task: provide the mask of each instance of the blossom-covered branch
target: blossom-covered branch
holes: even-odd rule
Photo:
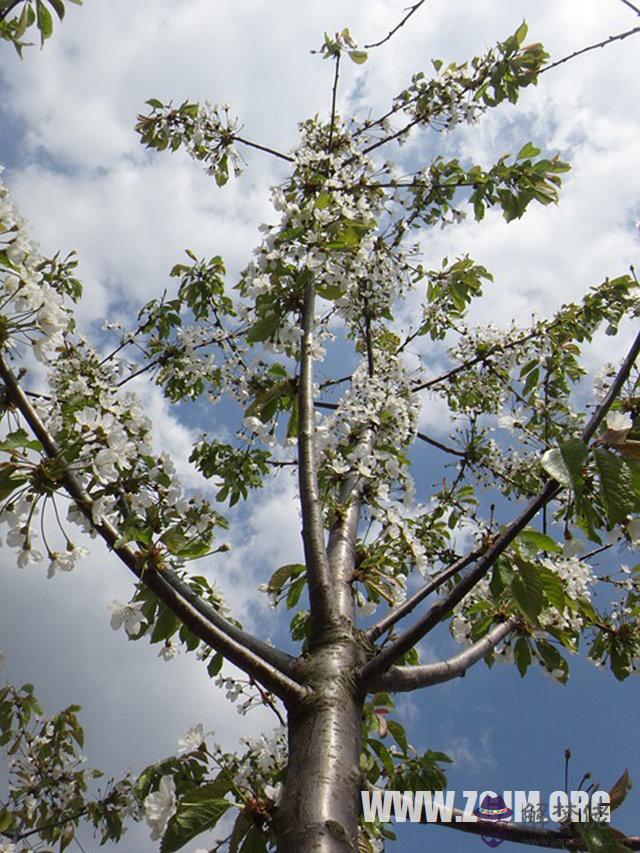
[[[94,518],[94,503],[74,474],[65,467],[61,476],[65,488],[83,514],[109,547],[131,571],[149,587],[196,635],[282,698],[291,700],[303,696],[303,691],[290,675],[293,669],[291,658],[239,629],[219,614],[213,607],[193,593],[185,583],[167,566],[160,570],[146,569],[138,554],[129,546],[119,544],[121,535],[107,519],[103,518],[97,524]],[[54,441],[21,388],[4,358],[0,358],[0,374],[12,403],[18,408],[51,459],[61,460],[60,453]]]
[[[562,491],[562,485],[553,479],[549,479],[543,489],[511,523],[506,526],[478,560],[476,566],[420,619],[391,643],[384,647],[364,668],[361,676],[363,685],[368,686],[389,669],[398,657],[404,654],[438,624],[480,582],[502,554],[543,507]],[[593,436],[606,415],[628,377],[640,351],[640,334],[637,335],[614,379],[604,400],[597,408],[582,432],[582,442],[588,442]]]

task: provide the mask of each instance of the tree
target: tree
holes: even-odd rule
[[[638,664],[638,575],[597,577],[576,549],[590,541],[599,550],[607,533],[623,544],[638,540],[638,337],[621,365],[600,377],[600,402],[589,417],[572,408],[584,402],[582,349],[603,325],[614,336],[624,319],[638,316],[635,275],[610,278],[549,318],[499,333],[471,326],[467,313],[492,275],[467,255],[428,270],[411,244],[422,230],[500,208],[508,221],[520,218],[532,203],[555,203],[566,164],[528,142],[487,169],[439,156],[403,177],[377,157],[414,130],[451,129],[519,96],[550,65],[540,44],[527,45],[525,24],[491,51],[463,65],[434,62],[434,75],[417,74],[381,117],[347,121],[336,112],[341,63],[347,56],[358,66],[369,58],[346,30],[325,39],[320,52],[335,68],[331,112],[302,125],[300,144],[291,155],[245,139],[228,107],[152,101],[137,125],[143,144],[159,150],[185,147],[223,187],[242,166],[242,148],[257,148],[287,163],[291,173],[272,197],[280,220],[266,229],[256,255],[230,292],[220,255],[174,265],[175,292],[149,301],[112,350],[88,344],[74,332],[73,305],[80,297],[74,257],[42,259],[33,249],[3,189],[4,281],[2,381],[8,430],[3,442],[3,514],[21,565],[47,557],[50,574],[71,569],[82,552],[60,512],[61,495],[71,498],[70,520],[97,534],[138,579],[132,602],[115,607],[112,619],[133,639],[149,637],[171,655],[178,643],[197,654],[216,678],[225,659],[247,673],[249,684],[224,678],[231,695],[286,711],[290,743],[254,744],[241,759],[206,745],[203,730],[190,731],[177,756],[111,786],[97,802],[84,799],[87,774],[76,768],[74,743],[83,739],[74,707],[30,732],[33,691],[7,687],[1,708],[5,745],[29,747],[38,772],[15,764],[18,785],[2,813],[0,829],[12,843],[36,835],[68,845],[78,820],[87,816],[109,839],[121,836],[123,813],[143,806],[163,850],[178,849],[240,804],[231,848],[297,850],[377,849],[388,830],[378,823],[357,828],[361,787],[442,789],[446,755],[412,752],[401,724],[388,718],[393,693],[426,687],[462,675],[479,660],[512,656],[522,675],[534,664],[564,682],[569,668],[561,649],[575,651],[582,637],[593,659],[624,680]],[[206,574],[191,574],[187,563],[225,551],[214,540],[227,521],[210,502],[182,494],[169,459],[153,454],[149,422],[125,386],[141,375],[151,378],[175,404],[228,395],[242,408],[240,434],[231,443],[210,432],[196,444],[190,460],[232,508],[280,469],[298,468],[304,561],[277,568],[265,585],[273,601],[292,610],[293,655],[246,632],[226,614],[220,594]],[[427,502],[415,502],[410,467],[423,461],[413,443],[433,447],[455,461]],[[623,849],[607,829],[590,823],[571,834],[509,830],[515,840],[543,838],[558,846]],[[417,428],[422,391],[440,396],[458,423],[446,445]],[[466,647],[444,662],[420,665],[415,646],[443,622]],[[447,369],[435,376],[412,355],[412,346],[423,340],[440,358],[443,341],[449,348]],[[31,352],[49,366],[50,389],[37,387],[21,374]],[[330,347],[349,368],[317,384],[313,378]],[[612,589],[594,604],[590,592],[597,583]],[[497,420],[504,432],[497,443],[489,433]],[[403,324],[405,302],[419,315]],[[616,792],[621,801],[629,785],[624,776]],[[426,574],[406,595],[410,576]],[[498,494],[522,504],[511,510]],[[62,548],[50,529],[59,524]]]

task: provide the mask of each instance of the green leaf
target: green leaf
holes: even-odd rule
[[[524,677],[531,662],[532,658],[528,641],[524,637],[520,637],[514,647],[514,658],[521,677]]]
[[[633,509],[633,496],[634,492],[632,479],[629,470],[617,455],[608,450],[597,448],[595,452],[596,463],[600,477],[600,489],[610,525],[614,525],[623,520]]]
[[[267,836],[254,825],[252,825],[245,836],[241,847],[239,853],[267,853]]]
[[[156,109],[162,109],[164,105],[161,101],[155,98],[151,98],[146,101],[146,104]]]
[[[306,571],[306,566],[301,564],[286,564],[275,571],[271,577],[267,585],[267,592],[274,594],[278,594],[284,585],[289,579],[295,578]]]
[[[314,207],[322,210],[328,207],[332,204],[333,200],[333,195],[329,192],[323,190],[318,196],[315,202]]]
[[[572,488],[578,497],[582,495],[584,484],[583,470],[588,454],[588,446],[580,439],[571,439],[559,447],[548,450],[543,456],[541,462],[543,468],[560,484],[568,488]]]
[[[343,296],[345,292],[343,288],[337,285],[328,284],[324,285],[320,284],[316,287],[317,294],[328,301],[334,301]]]
[[[511,590],[516,603],[522,612],[536,624],[543,604],[543,589],[538,567],[533,564],[517,559],[518,571],[514,574],[511,584]]]
[[[582,837],[590,853],[631,853],[630,849],[618,840],[616,833],[611,827],[603,823],[578,823],[572,824],[577,830]]]
[[[201,789],[195,789],[182,797],[176,814],[169,823],[160,847],[161,853],[172,853],[179,850],[195,837],[213,828],[232,805],[229,801],[213,796],[209,785]]]
[[[9,451],[20,448],[23,449],[31,449],[39,452],[43,452],[43,446],[39,441],[32,439],[26,431],[21,428],[8,434],[0,443],[0,450]]]
[[[565,465],[569,473],[573,490],[578,497],[581,497],[584,487],[584,477],[583,472],[587,459],[589,451],[588,447],[580,438],[575,438],[563,443],[560,447],[560,451]]]
[[[65,13],[65,8],[63,0],[48,0],[49,4],[53,7],[60,21],[62,21],[64,17]]]
[[[238,853],[241,842],[253,825],[251,821],[245,816],[243,812],[240,812],[234,824],[229,846],[229,853]]]
[[[213,678],[217,676],[221,670],[224,662],[224,656],[220,653],[216,653],[209,662],[207,667],[207,671],[210,677]]]
[[[172,636],[179,628],[180,622],[173,612],[163,605],[160,606],[160,614],[154,626],[150,641],[153,644],[166,640]]]
[[[409,745],[404,727],[395,720],[387,720],[387,727],[389,732],[405,754],[409,751]]]
[[[555,646],[551,645],[547,640],[538,640],[535,644],[538,653],[547,670],[551,672],[561,673],[558,677],[561,683],[567,683],[569,671],[567,663]]]
[[[503,558],[499,558],[494,566],[490,583],[490,590],[494,599],[498,600],[506,588],[510,587],[513,576],[513,570],[510,564]]]
[[[21,14],[18,20],[12,37],[17,40],[21,39],[29,25],[30,12],[32,15],[32,7],[28,4],[24,3]],[[5,264],[12,267],[12,265],[4,251],[0,255],[0,260]]]
[[[518,544],[523,543],[527,546],[531,546],[534,556],[540,551],[544,551],[552,553],[559,553],[563,550],[560,545],[547,535],[531,528],[527,528],[520,533],[517,538]]]
[[[535,146],[532,142],[527,142],[520,150],[517,155],[516,158],[518,161],[535,157],[540,153],[540,149]]]
[[[524,20],[523,22],[514,34],[516,42],[518,46],[522,45],[527,35],[528,31],[528,25]]]
[[[23,476],[14,476],[17,470],[16,466],[5,464],[0,469],[0,500],[3,500],[13,493],[19,487],[27,482],[27,478]]]
[[[381,762],[388,776],[392,777],[394,770],[394,763],[391,754],[385,745],[380,741],[374,738],[368,738],[366,742]]]
[[[289,590],[286,601],[287,608],[291,609],[296,606],[306,585],[306,576],[303,576],[294,581]]]
[[[363,64],[367,61],[368,57],[368,53],[366,51],[358,50],[349,50],[349,56],[353,62],[359,65]]]
[[[42,0],[37,0],[36,4],[37,18],[37,27],[41,34],[41,44],[44,44],[44,41],[52,35],[53,31],[53,19],[50,12]]]
[[[567,605],[565,589],[561,579],[555,572],[548,568],[541,566],[538,571],[545,597],[551,606],[555,607],[561,614]]]
[[[246,339],[248,343],[256,343],[269,339],[280,325],[280,317],[276,314],[270,313],[256,322],[247,332]]]
[[[208,554],[211,549],[211,541],[206,537],[195,537],[191,535],[186,536],[179,526],[175,526],[165,532],[160,538],[163,543],[171,554],[187,560],[200,558]]]

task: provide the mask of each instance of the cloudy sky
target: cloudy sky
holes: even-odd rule
[[[258,240],[257,225],[272,217],[267,188],[284,175],[279,161],[249,151],[245,175],[221,191],[185,156],[143,151],[132,127],[147,98],[229,101],[241,120],[244,136],[285,151],[295,143],[297,122],[330,108],[331,65],[310,53],[324,35],[347,26],[362,44],[382,37],[401,16],[405,0],[327,0],[321,3],[255,0],[107,0],[86,0],[85,8],[72,7],[44,51],[28,50],[22,63],[6,45],[0,55],[0,159],[6,166],[5,179],[45,253],[78,249],[86,292],[79,319],[86,333],[98,330],[104,318],[132,317],[136,307],[168,286],[167,273],[186,247],[204,255],[222,254],[231,272],[243,267]],[[506,226],[497,214],[425,237],[425,262],[432,264],[467,251],[497,278],[474,318],[502,323],[549,312],[607,276],[625,273],[640,249],[640,154],[638,118],[639,36],[584,56],[542,76],[539,87],[526,91],[516,109],[506,104],[478,125],[445,138],[416,137],[402,153],[412,163],[426,162],[436,149],[487,165],[531,139],[574,164],[557,208],[532,209],[523,220]],[[271,723],[265,711],[244,719],[215,691],[201,666],[183,656],[165,664],[148,645],[130,643],[110,630],[107,604],[130,595],[131,580],[107,553],[97,548],[75,573],[46,581],[46,568],[15,569],[10,551],[2,558],[0,649],[10,654],[5,673],[14,681],[32,681],[50,712],[71,701],[83,705],[90,761],[112,774],[139,767],[173,751],[178,737],[193,723],[202,722],[227,746]],[[443,749],[456,758],[450,787],[553,790],[562,786],[562,757],[565,746],[574,749],[576,782],[587,769],[608,785],[627,767],[640,779],[640,751],[631,735],[640,707],[636,683],[623,685],[578,663],[569,686],[561,689],[534,672],[521,683],[517,673],[501,669],[486,680],[480,667],[461,682],[400,703],[417,747]],[[542,41],[554,59],[636,25],[639,20],[621,0],[428,0],[418,15],[362,67],[344,65],[340,110],[378,113],[433,58],[460,60],[479,54],[528,20],[531,41]],[[227,597],[248,626],[267,636],[274,630],[254,588],[278,565],[300,558],[292,484],[285,476],[256,498],[248,528],[232,535],[235,549],[217,572]],[[157,442],[175,455],[189,487],[197,484],[185,461],[197,430],[192,418],[179,420],[157,393],[139,387],[157,427]],[[444,853],[482,848],[482,843],[439,828],[407,831],[402,850],[424,849],[426,837]],[[588,354],[593,366],[622,354],[626,341],[599,340]],[[134,830],[119,849],[126,853],[155,849],[144,828]],[[619,823],[630,831],[640,803],[637,788]],[[423,415],[432,430],[446,431],[446,424],[434,409]]]

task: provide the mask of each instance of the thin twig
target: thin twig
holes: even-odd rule
[[[578,559],[582,561],[585,560],[590,559],[612,548],[616,543],[611,542],[601,546],[585,554],[580,554],[576,555]]]
[[[467,456],[466,452],[452,448],[434,439],[422,432],[416,433],[416,438],[436,448],[449,454],[464,458]]]
[[[295,162],[294,158],[270,147],[251,141],[239,136],[235,135],[233,137],[233,141],[240,143],[244,145],[261,151],[291,163]]]
[[[372,49],[380,46],[389,41],[397,31],[401,29],[407,22],[427,0],[419,0],[414,6],[410,7],[408,12],[402,19],[393,29],[389,31],[387,35],[381,39],[379,41],[364,45],[364,49]]]
[[[338,51],[335,60],[334,78],[332,90],[331,111],[329,138],[327,148],[328,153],[330,154],[332,149],[336,117],[337,94],[338,90],[340,63],[341,55]]]
[[[616,41],[621,41],[634,34],[640,32],[640,25],[622,33],[611,36],[604,40],[576,51],[544,67],[537,73],[538,75],[561,65],[581,55],[596,49],[604,47]]]
[[[351,381],[352,377],[352,373],[339,378],[327,380],[323,382],[319,386],[321,390],[325,388]]]

